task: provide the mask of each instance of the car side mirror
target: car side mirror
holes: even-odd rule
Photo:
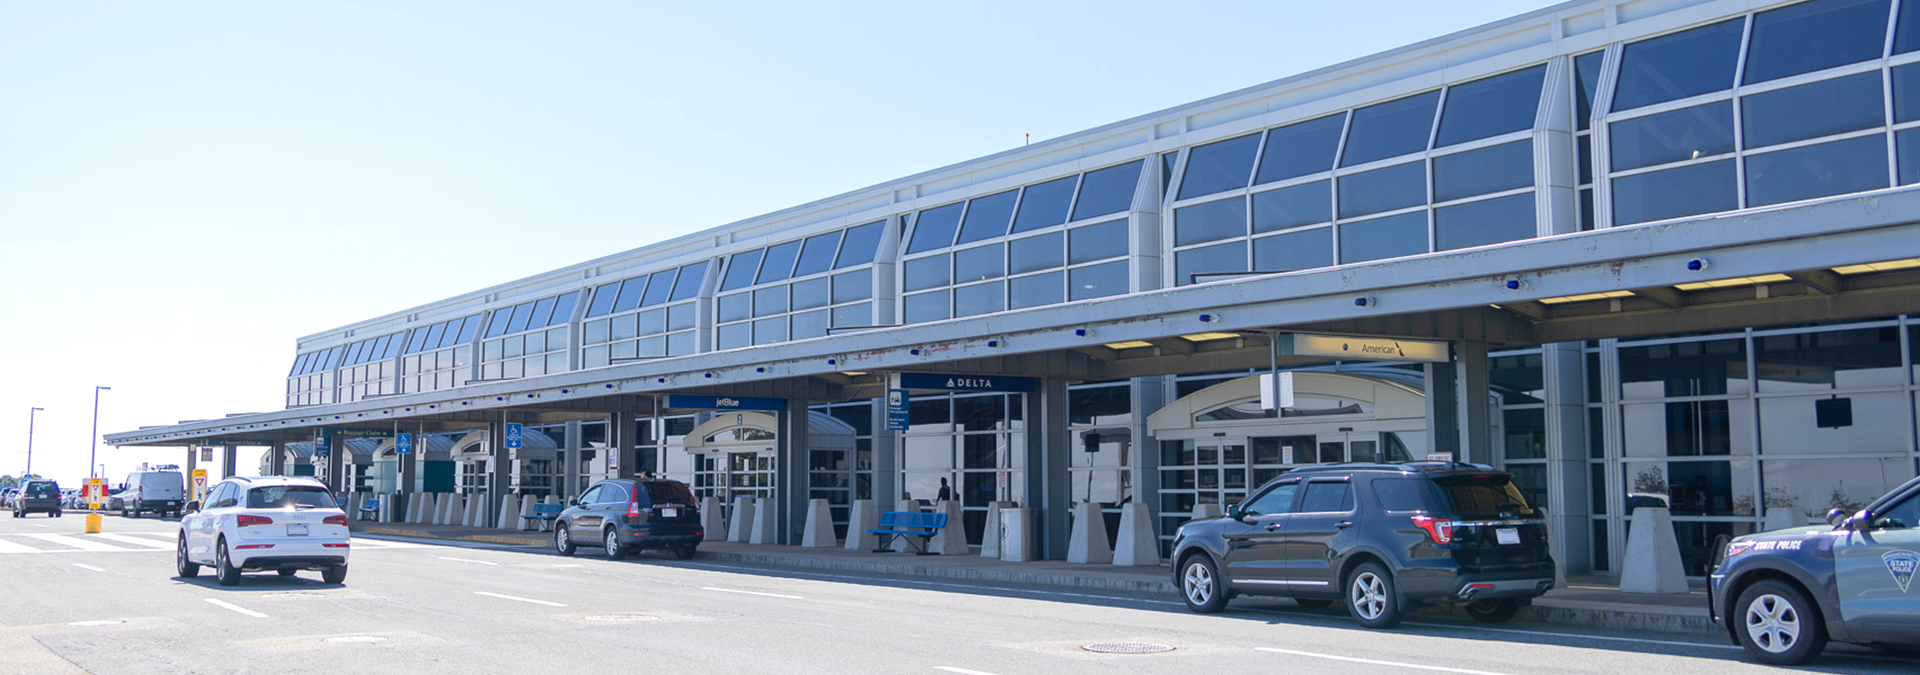
[[[1246,521],[1246,514],[1237,503],[1226,507],[1225,512],[1226,516],[1237,521]]]
[[[1848,514],[1843,509],[1837,508],[1831,508],[1825,515],[1827,522],[1834,527],[1838,527],[1845,521]]]
[[[197,512],[200,508],[200,502],[196,501],[189,501],[183,506],[182,511],[184,513],[190,513]]]
[[[568,498],[568,506],[578,506],[580,503],[578,498]]]

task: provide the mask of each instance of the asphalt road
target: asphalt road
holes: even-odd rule
[[[1738,648],[1706,636],[1619,633],[1546,626],[1496,626],[1417,619],[1387,633],[1359,629],[1336,610],[1304,610],[1286,601],[1236,600],[1225,615],[1190,615],[1174,597],[1080,592],[1058,587],[985,586],[947,581],[759,568],[645,554],[614,562],[590,552],[566,559],[546,550],[357,537],[345,585],[323,585],[315,572],[291,578],[250,574],[237,587],[221,588],[206,574],[186,581],[173,576],[173,520],[106,518],[102,535],[80,535],[84,519],[71,514],[61,519],[0,517],[0,673],[558,673],[565,672],[1046,674],[1171,673],[1741,673],[1773,670],[1747,662]],[[1836,644],[1811,670],[1840,673],[1914,673],[1920,661]],[[1155,653],[1095,653],[1086,647],[1100,644],[1171,649]]]

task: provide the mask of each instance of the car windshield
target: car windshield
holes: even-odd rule
[[[1536,513],[1507,475],[1467,475],[1457,476],[1437,477],[1435,481],[1446,495],[1455,513],[1464,518],[1499,518],[1503,513],[1528,518]]]
[[[653,504],[675,504],[692,507],[698,503],[684,484],[673,481],[653,481],[644,483]]]
[[[334,508],[336,504],[329,493],[322,487],[299,485],[254,488],[247,493],[247,508]]]

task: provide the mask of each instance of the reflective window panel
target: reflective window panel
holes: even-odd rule
[[[952,244],[964,206],[964,201],[951,204],[919,212],[907,252],[915,253],[943,248]]]
[[[1247,271],[1247,243],[1242,240],[1223,244],[1181,251],[1175,253],[1176,267],[1176,285],[1184,285],[1196,283],[1192,275],[1197,274],[1243,272]],[[1218,279],[1201,278],[1201,282]]]
[[[826,335],[830,320],[830,313],[826,310],[798,313],[791,316],[791,339],[797,340],[818,337]]]
[[[1901,130],[1895,134],[1896,144],[1896,160],[1900,185],[1909,185],[1920,181],[1920,128]]]
[[[927,289],[951,284],[949,254],[939,255],[907,260],[903,267],[903,288],[908,291]]]
[[[1342,113],[1271,129],[1267,135],[1266,147],[1261,156],[1256,184],[1264,184],[1331,170],[1347,115]]]
[[[805,242],[793,271],[793,276],[799,277],[826,271],[832,267],[833,258],[840,241],[842,232],[838,231],[809,237]]]
[[[753,285],[761,261],[765,253],[765,249],[761,249],[735,254],[730,260],[720,290],[725,291],[741,289]]]
[[[784,286],[774,286],[754,291],[754,316],[762,317],[788,312],[788,288]]]
[[[1425,204],[1427,200],[1425,162],[1416,161],[1409,163],[1343,176],[1339,180],[1339,214],[1341,218],[1352,218]]]
[[[1068,273],[1069,299],[1075,301],[1124,294],[1129,292],[1129,263],[1123,260],[1072,269]]]
[[[751,293],[737,293],[736,294],[720,296],[716,303],[716,317],[718,321],[725,322],[741,320],[750,318],[752,313]]]
[[[1622,63],[1617,80],[1612,109],[1618,111],[1729,89],[1732,85],[1744,24],[1743,17],[1626,45],[1622,53]]]
[[[784,317],[758,320],[753,322],[753,343],[757,345],[782,342],[788,339],[787,330],[787,321]]]
[[[1143,160],[1090,172],[1084,175],[1073,213],[1073,220],[1081,220],[1124,211],[1130,208],[1143,164]]]
[[[954,317],[974,316],[1005,310],[1005,291],[1001,281],[954,288]]]
[[[953,253],[954,265],[954,283],[965,283],[1004,276],[1004,251],[1001,243],[957,251]]]
[[[1175,209],[1175,245],[1181,246],[1247,235],[1247,228],[1244,198],[1234,198]]]
[[[1434,147],[1441,147],[1533,128],[1546,66],[1541,65],[1522,70],[1451,86],[1448,90]]]
[[[1746,161],[1747,204],[1752,207],[1865,191],[1887,187],[1886,144],[1884,135],[1875,135],[1747,156]]]
[[[872,273],[870,268],[851,272],[836,274],[832,276],[832,303],[837,304],[867,299],[872,296]]]
[[[1576,109],[1576,130],[1588,130],[1591,124],[1593,96],[1597,90],[1604,56],[1604,52],[1592,52],[1580,55],[1574,58]]]
[[[683,266],[679,270],[669,302],[690,299],[698,295],[707,273],[711,261],[703,261]],[[651,304],[650,301],[642,304]]]
[[[1435,241],[1437,250],[1448,250],[1492,244],[1534,237],[1537,233],[1534,194],[1530,192],[1493,199],[1479,201],[1435,209]]]
[[[1894,54],[1908,53],[1920,49],[1920,0],[1901,0],[1899,9],[1893,50]]]
[[[1619,171],[1728,153],[1734,150],[1734,144],[1731,101],[1721,101],[1623,121],[1611,123],[1611,170]]]
[[[1061,303],[1065,300],[1064,275],[1061,271],[1009,279],[1010,308],[1017,309]]]
[[[1882,126],[1885,114],[1881,75],[1876,71],[1743,97],[1741,103],[1745,147],[1751,149]]]
[[[1732,159],[1616,178],[1613,182],[1613,224],[1617,226],[1731,210],[1738,207],[1735,168]]]
[[[1440,95],[1440,91],[1432,91],[1355,110],[1340,166],[1351,166],[1425,150],[1432,128],[1436,106]]]
[[[1070,265],[1126,255],[1129,251],[1129,234],[1126,220],[1116,220],[1108,222],[1074,228],[1068,232],[1068,257]]]
[[[1078,179],[1077,175],[1029,186],[1024,189],[1011,231],[1017,233],[1061,224],[1067,221],[1068,210]]]
[[[1065,253],[1064,234],[1057,231],[1047,234],[1008,242],[1009,254],[1009,274],[1019,274],[1064,266]]]
[[[905,323],[916,323],[941,320],[951,318],[951,303],[949,291],[942,290],[933,292],[905,296],[903,300],[903,315]]]
[[[1178,198],[1184,200],[1247,186],[1260,140],[1260,134],[1250,134],[1244,136],[1195,147],[1189,151],[1188,161]]]
[[[1435,157],[1433,163],[1434,201],[1441,202],[1531,186],[1534,182],[1532,145],[1530,139],[1459,153]]]
[[[596,288],[586,316],[590,318],[606,315],[610,312],[621,286],[619,282],[600,285]],[[641,285],[644,286],[645,277],[640,277]]]
[[[829,289],[830,279],[823,277],[791,284],[791,308],[796,311],[827,306],[830,302],[830,293]]]
[[[760,284],[783,280],[790,277],[802,243],[798,241],[792,241],[766,248],[766,254],[754,283]]]
[[[1339,228],[1340,260],[1342,264],[1427,253],[1428,241],[1427,214],[1422,211],[1364,221],[1340,224]]]
[[[970,200],[956,244],[963,244],[1003,236],[1007,233],[1018,194],[1017,189]]]
[[[1269,232],[1327,222],[1332,220],[1331,181],[1322,180],[1284,188],[1252,194],[1253,216],[1253,229],[1254,233]]]
[[[677,277],[678,269],[655,272],[645,286],[645,294],[639,306],[649,307],[658,305],[669,301]],[[626,289],[623,285],[623,294]]]
[[[1333,227],[1322,227],[1282,234],[1253,240],[1254,269],[1263,272],[1291,271],[1328,266],[1334,264],[1332,239]]]
[[[1883,47],[1889,13],[1889,0],[1813,0],[1755,14],[1743,78],[1747,85],[1879,58]]]
[[[885,220],[847,229],[834,265],[835,270],[872,262],[883,234]]]

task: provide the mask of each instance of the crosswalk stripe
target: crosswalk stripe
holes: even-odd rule
[[[38,553],[42,549],[39,549],[7,541],[4,539],[0,539],[0,554],[33,553]]]
[[[127,550],[122,547],[107,544],[88,538],[58,534],[29,533],[22,536],[41,540],[67,547],[87,551],[118,551]]]
[[[150,538],[138,537],[114,533],[100,533],[92,536],[104,539],[126,543],[145,548],[156,550],[163,550],[172,548],[171,543],[158,541]]]

